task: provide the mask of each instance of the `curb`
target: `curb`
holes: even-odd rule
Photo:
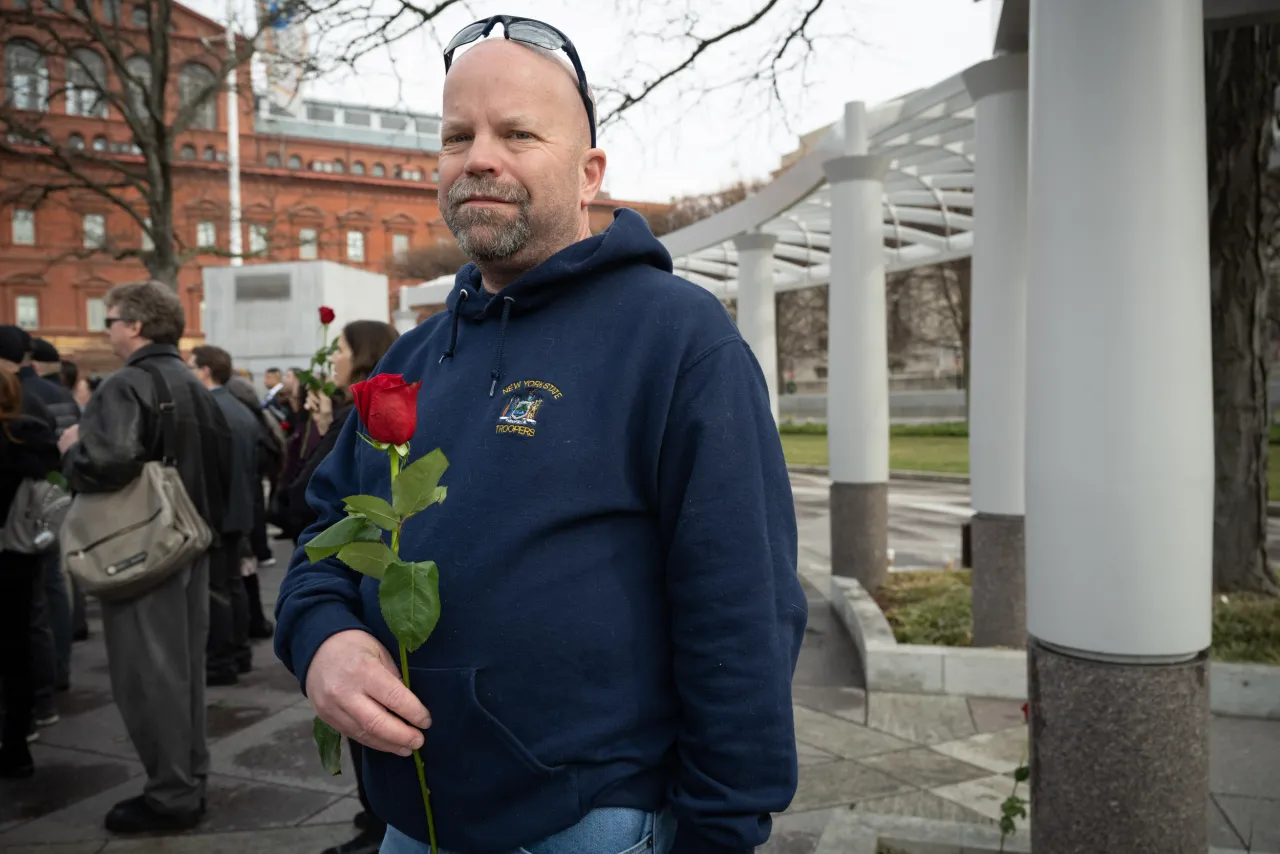
[[[837,616],[858,649],[863,664],[867,691],[975,696],[1027,700],[1027,670],[1025,650],[948,647],[898,643],[880,607],[855,578],[831,576],[831,602]],[[1280,720],[1280,666],[1210,662],[1210,711],[1223,715]]]
[[[1267,517],[1280,517],[1280,502],[1268,502],[1267,509]]]
[[[970,484],[970,479],[969,475],[903,470],[891,470],[889,474],[889,480],[965,484]],[[829,467],[825,466],[795,465],[788,465],[787,469],[790,473],[797,474],[819,475],[829,477]],[[1276,515],[1280,515],[1280,502],[1275,503]]]

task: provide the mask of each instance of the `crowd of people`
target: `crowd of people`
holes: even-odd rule
[[[225,349],[199,345],[188,356],[178,350],[186,319],[178,297],[163,283],[146,282],[118,286],[106,296],[106,332],[124,367],[97,381],[85,377],[50,344],[15,326],[0,326],[0,525],[5,521],[24,481],[62,477],[71,494],[116,492],[139,477],[145,464],[162,457],[160,383],[166,386],[178,429],[174,464],[195,507],[214,536],[208,552],[140,596],[100,602],[113,696],[148,777],[141,794],[111,808],[105,827],[120,834],[194,828],[205,812],[208,774],[204,687],[234,685],[254,667],[251,640],[271,638],[275,627],[263,610],[259,573],[275,566],[269,532],[292,542],[315,518],[305,499],[308,479],[330,449],[351,408],[348,386],[366,378],[397,336],[393,326],[361,320],[344,327],[332,364],[333,396],[303,387],[295,369],[266,371],[264,398]],[[37,773],[29,746],[43,729],[58,722],[59,693],[71,689],[71,643],[90,637],[84,595],[62,565],[59,548],[39,554],[0,551],[0,691],[3,697],[3,736],[0,740],[0,779],[25,778]]]

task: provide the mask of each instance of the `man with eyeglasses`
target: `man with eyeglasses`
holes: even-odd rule
[[[365,745],[363,774],[374,812],[388,824],[382,854],[426,854],[431,840],[410,751],[421,746],[440,850],[452,854],[745,854],[768,840],[772,814],[788,807],[798,781],[790,684],[808,613],[798,578],[795,510],[763,374],[725,310],[711,293],[673,275],[671,258],[636,212],[620,209],[608,230],[592,236],[587,213],[604,177],[607,155],[596,146],[594,105],[578,53],[562,32],[539,21],[500,15],[465,27],[446,47],[439,191],[442,215],[468,257],[443,312],[403,336],[386,355],[379,370],[422,383],[414,456],[440,446],[450,460],[447,501],[414,518],[401,533],[400,555],[439,564],[441,617],[432,637],[408,658],[409,690],[389,652],[397,646],[379,611],[378,586],[332,558],[312,564],[300,550],[279,593],[276,647],[325,722]],[[386,457],[360,439],[363,426],[353,417],[311,483],[308,499],[321,516],[302,542],[343,518],[346,495],[389,492]]]

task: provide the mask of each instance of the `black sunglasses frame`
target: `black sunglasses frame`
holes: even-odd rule
[[[568,56],[577,75],[579,92],[587,112],[591,135],[591,147],[597,147],[596,115],[584,69],[573,43],[563,32],[551,25],[535,19],[508,15],[496,15],[473,23],[461,29],[449,43],[443,55],[446,74],[450,70],[454,52],[461,47],[488,37],[497,24],[503,24],[503,32],[506,39],[546,49],[546,45],[510,35],[510,24],[528,23],[543,28],[562,42],[558,49],[563,49]],[[463,33],[483,23],[483,27],[467,38],[459,40]]]

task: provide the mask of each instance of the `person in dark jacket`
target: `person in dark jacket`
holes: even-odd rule
[[[61,386],[57,376],[60,372],[60,361],[58,352],[47,340],[29,337],[29,349],[24,359],[19,375],[24,387],[24,393],[32,396],[43,403],[55,420],[56,431],[60,433],[79,421],[81,409],[69,391]]]
[[[307,503],[305,495],[311,476],[332,450],[344,425],[354,411],[349,387],[368,378],[399,335],[394,327],[387,323],[361,319],[347,324],[340,334],[337,351],[333,358],[333,380],[337,388],[333,398],[311,391],[307,398],[306,407],[311,416],[313,427],[321,437],[320,443],[313,451],[289,488],[288,504],[292,526],[300,531],[317,521],[317,513]],[[386,831],[386,824],[376,816],[369,802],[364,780],[362,748],[358,742],[348,740],[358,786],[358,792],[364,811],[355,817],[358,834],[346,843],[327,850],[323,854],[377,854]]]
[[[214,532],[223,530],[228,506],[233,453],[230,428],[214,396],[193,377],[177,348],[186,323],[182,305],[172,288],[156,281],[115,286],[105,297],[107,333],[113,349],[126,365],[104,380],[84,410],[81,423],[65,432],[59,442],[64,450],[63,470],[74,492],[114,493],[136,479],[147,462],[161,459],[159,404],[155,381],[144,365],[157,370],[170,391],[177,428],[176,468],[197,512]],[[113,697],[148,778],[142,795],[117,804],[106,816],[106,829],[118,833],[171,832],[194,828],[204,814],[209,755],[207,750],[204,672],[208,625],[209,560],[206,554],[138,598],[101,603]]]
[[[213,395],[232,432],[233,453],[229,502],[220,534],[210,552],[210,625],[206,685],[217,686],[237,684],[239,675],[252,670],[252,649],[249,643],[249,602],[240,563],[254,520],[254,491],[261,491],[261,482],[258,478],[257,421],[225,387],[232,377],[232,358],[226,350],[212,346],[194,347],[188,363],[194,375]]]
[[[0,735],[0,779],[28,778],[35,772],[27,740],[32,724],[34,693],[32,658],[31,608],[41,575],[41,556],[0,551],[0,680],[4,687],[5,710],[3,731]],[[59,457],[54,431],[44,418],[32,414],[31,406],[25,405],[17,370],[23,356],[21,336],[15,334],[16,327],[2,327],[0,331],[0,521],[6,518],[18,489],[24,480],[43,478],[57,469]]]

